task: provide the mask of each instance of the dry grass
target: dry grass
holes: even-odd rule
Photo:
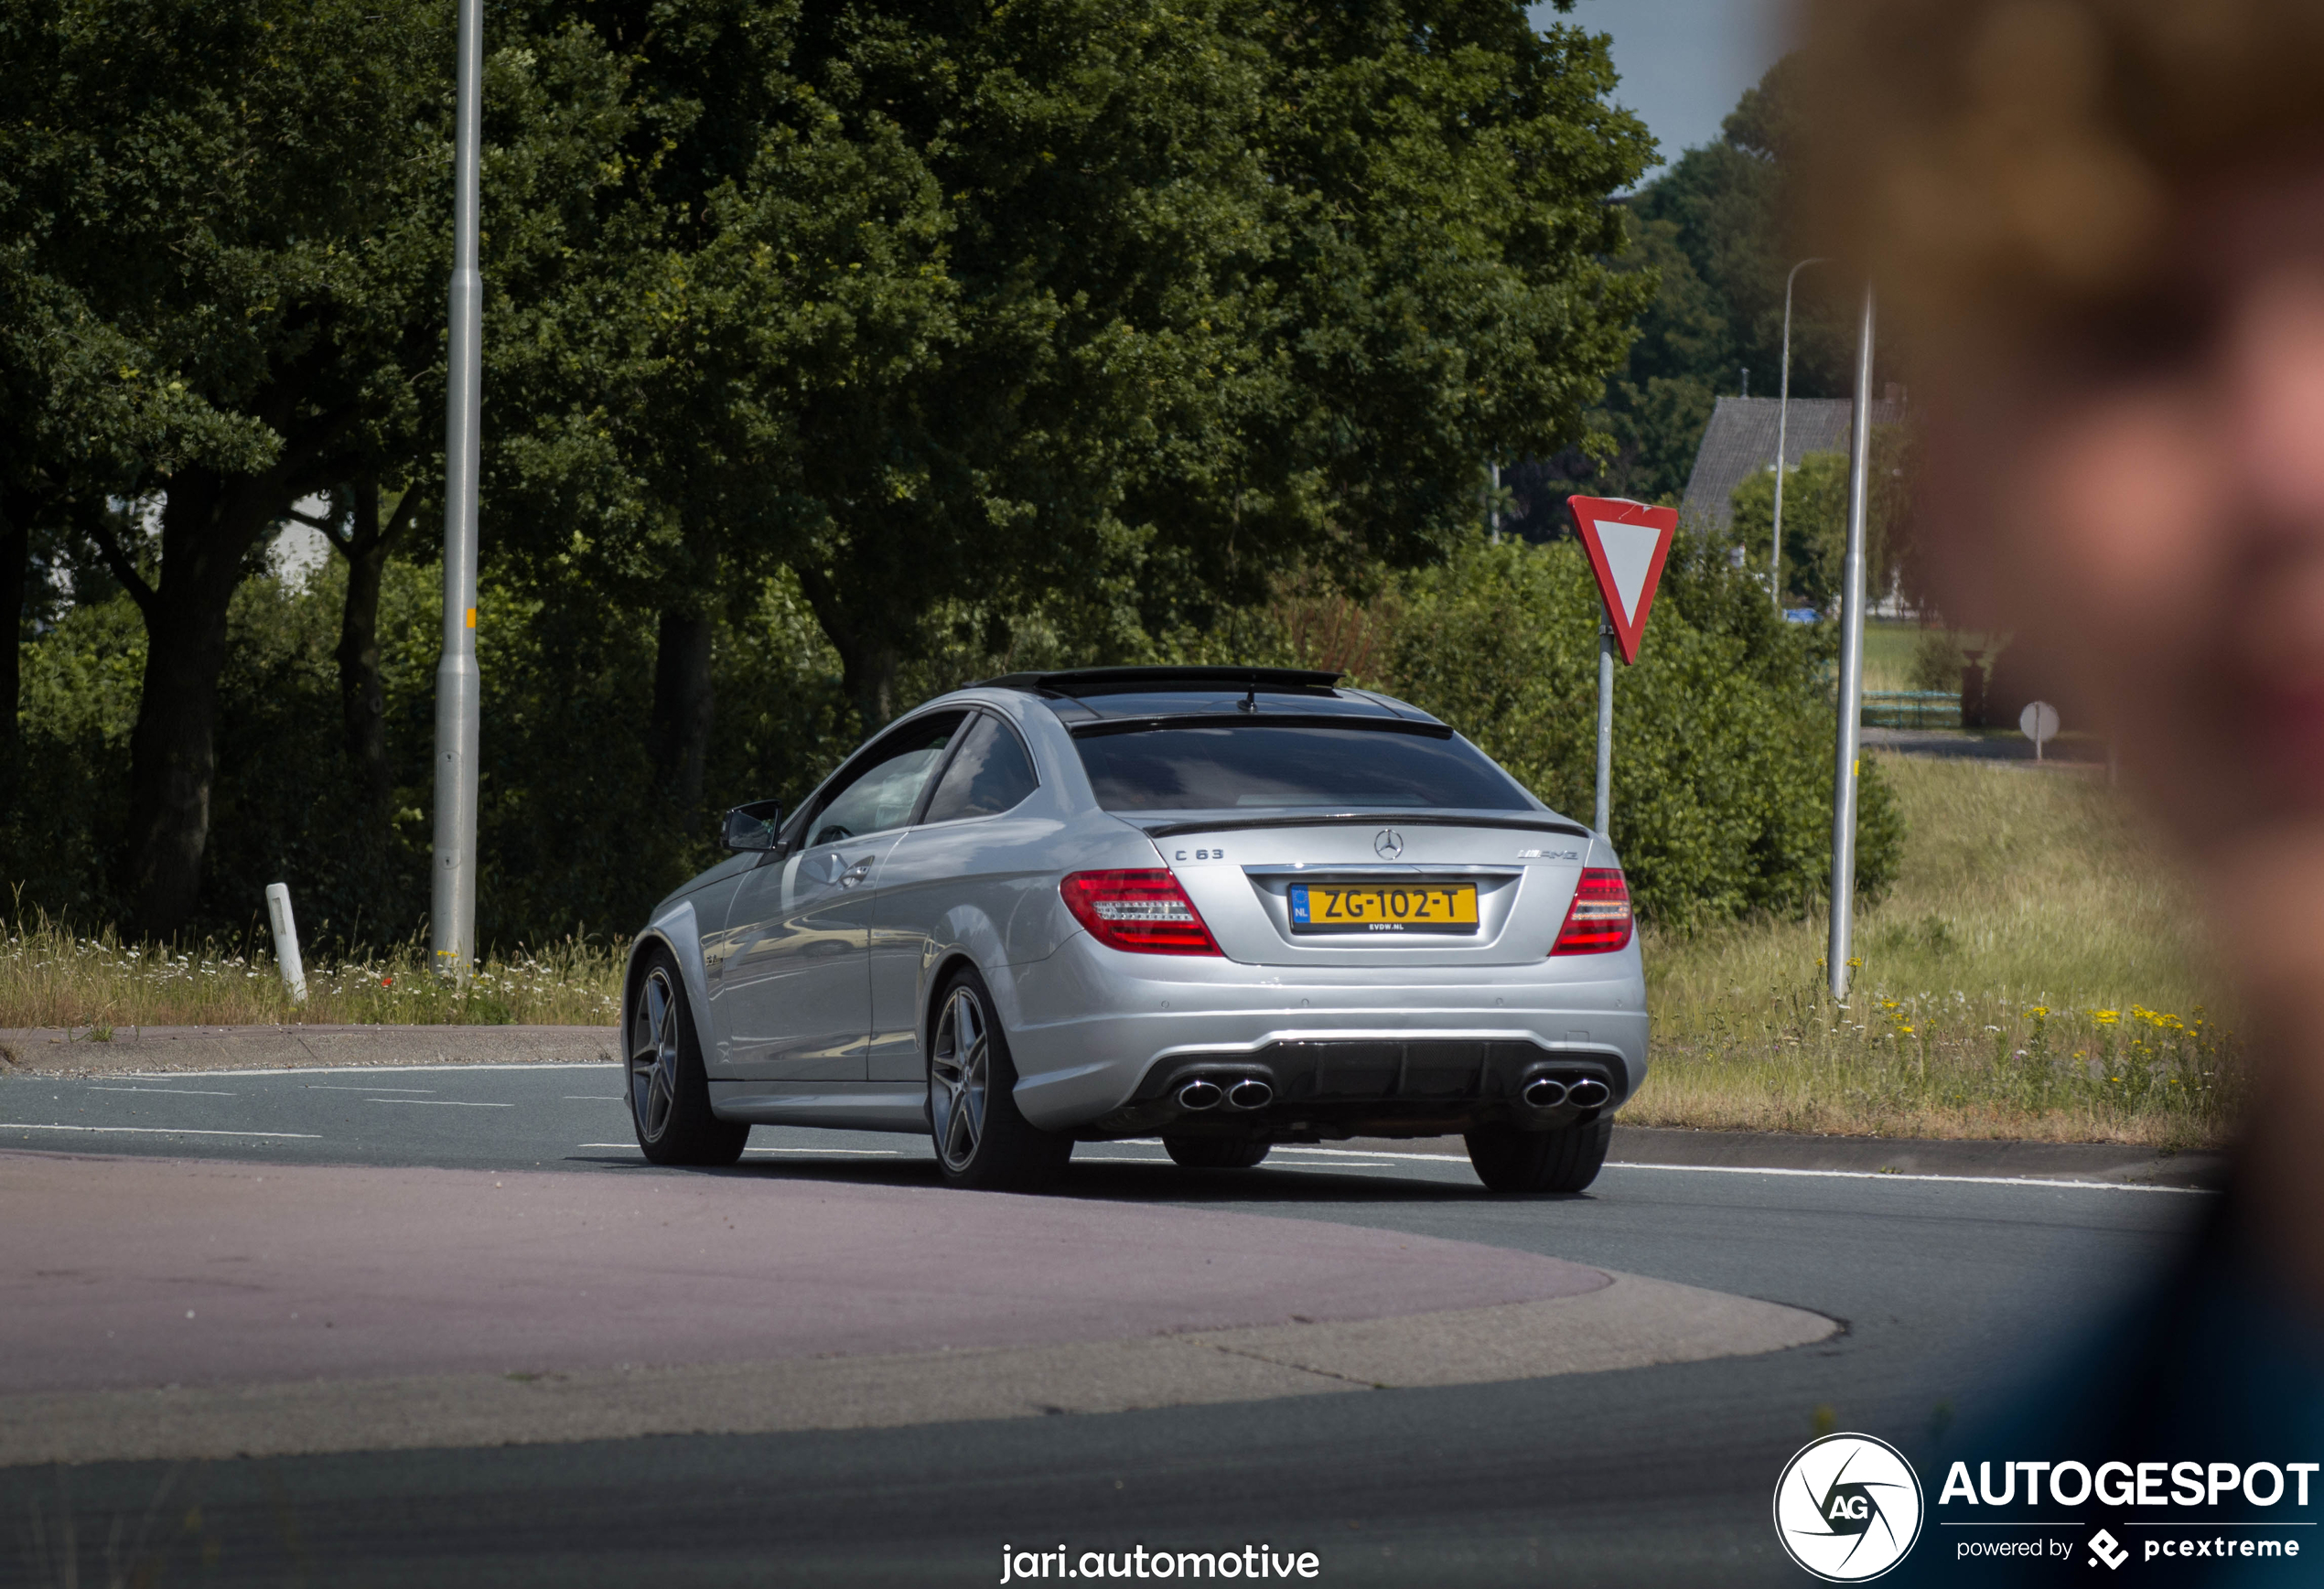
[[[1822,993],[1825,922],[1756,922],[1685,938],[1648,934],[1645,945],[1655,1020],[1654,1070],[1623,1118],[1632,1123],[1862,1134],[2122,1141],[2179,1148],[2219,1143],[2233,1127],[2241,1094],[2233,1034],[2221,1021],[2185,893],[2115,796],[2090,775],[2010,766],[1891,757],[1882,763],[1904,803],[1909,835],[1902,873],[1890,896],[1859,918],[1854,996],[1836,1008]]]
[[[85,937],[43,917],[17,923],[0,944],[0,1027],[90,1028],[95,1034],[150,1025],[314,1024],[531,1024],[606,1025],[616,1022],[623,947],[572,941],[484,961],[464,988],[433,973],[425,947],[414,942],[379,955],[307,968],[307,1001],[292,1004],[270,953],[245,953],[213,944],[191,950],[155,951],[124,946],[111,930]]]

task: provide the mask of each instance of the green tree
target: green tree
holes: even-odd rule
[[[1674,547],[1636,666],[1617,669],[1611,830],[1642,914],[1677,927],[1764,911],[1796,913],[1814,905],[1829,880],[1831,699],[1813,682],[1829,638],[1778,619],[1761,585],[1707,542],[1685,539]],[[1460,728],[1555,810],[1587,818],[1594,802],[1598,593],[1577,545],[1470,544],[1447,565],[1414,577],[1382,682]],[[1875,762],[1867,762],[1859,797],[1858,890],[1876,898],[1896,875],[1902,824]]]
[[[1782,555],[1785,601],[1836,613],[1845,552],[1848,462],[1846,453],[1833,451],[1805,455],[1785,482]],[[1915,552],[1914,528],[1916,441],[1907,425],[1875,425],[1868,464],[1870,494],[1866,552],[1866,592],[1876,602],[1897,591],[1917,605],[1923,599],[1925,585]],[[1770,469],[1748,477],[1733,492],[1732,542],[1752,553],[1751,566],[1762,569],[1772,535],[1774,475]]]
[[[1782,355],[1785,279],[1802,252],[1791,240],[1791,173],[1799,145],[1799,62],[1788,55],[1741,97],[1715,142],[1684,152],[1659,177],[1625,200],[1630,242],[1617,266],[1652,279],[1655,297],[1639,320],[1639,335],[1592,419],[1614,444],[1596,457],[1570,449],[1551,461],[1552,496],[1576,489],[1656,501],[1683,492],[1716,398],[1741,392],[1748,370],[1750,392],[1766,397],[1778,392]],[[1845,397],[1851,390],[1856,286],[1828,268],[1814,266],[1798,275],[1792,338],[1791,392],[1800,397]]]
[[[52,288],[11,304],[17,338],[115,349],[115,364],[67,414],[114,416],[98,440],[44,461],[47,475],[72,478],[83,529],[139,610],[148,635],[136,725],[131,739],[124,886],[134,931],[164,937],[188,921],[199,896],[215,778],[218,681],[227,660],[228,612],[258,550],[300,499],[411,460],[440,389],[451,8],[438,0],[30,0],[8,7],[11,70],[0,93],[0,164],[12,172],[5,225],[21,271]],[[600,56],[544,40],[495,62],[498,81],[580,69],[566,95],[600,94],[616,75]],[[554,206],[542,205],[518,236],[554,256]],[[545,129],[551,144],[575,132],[562,123]]]

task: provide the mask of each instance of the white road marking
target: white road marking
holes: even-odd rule
[[[238,1096],[235,1092],[219,1090],[156,1088],[94,1086],[86,1090],[118,1092],[145,1092],[207,1096]]]
[[[431,1093],[436,1090],[427,1089],[382,1087],[359,1087],[349,1085],[319,1084],[308,1084],[305,1090],[352,1090],[370,1093],[393,1092],[398,1093]]]
[[[764,1148],[746,1148],[745,1154],[792,1154],[867,1156],[904,1156],[901,1150],[877,1150],[840,1148],[768,1147]]]
[[[320,1140],[319,1134],[272,1132],[210,1130],[188,1128],[81,1125],[75,1124],[21,1122],[0,1122],[0,1130],[78,1132],[98,1133],[125,1133],[218,1136],[242,1138],[274,1138]]]
[[[512,1108],[510,1103],[437,1100],[434,1099],[368,1097],[366,1102],[423,1106]]]
[[[625,1101],[621,1095],[565,1095],[561,1100],[617,1101]]]
[[[357,1065],[286,1067],[117,1073],[132,1079],[209,1078],[236,1078],[254,1076],[300,1076],[320,1074],[351,1074],[367,1075],[511,1070],[543,1071],[564,1068],[597,1068],[622,1064],[619,1059],[556,1060],[466,1063],[455,1062],[393,1065]]]
[[[1466,1164],[1469,1162],[1465,1154],[1449,1154],[1417,1153],[1381,1152],[1367,1150],[1352,1150],[1287,1144],[1277,1144],[1273,1151],[1276,1153],[1319,1154],[1343,1158],[1358,1158],[1391,1162],[1402,1160],[1415,1160]]]
[[[1921,1174],[1713,1165],[1687,1165],[1609,1161],[1604,1167],[1613,1169],[1734,1174],[1818,1178],[1842,1178],[1897,1182],[1921,1182],[2181,1194],[2186,1195],[2218,1195],[2215,1188],[2158,1186],[2136,1183],[2058,1179],[2029,1176],[1953,1176]]]

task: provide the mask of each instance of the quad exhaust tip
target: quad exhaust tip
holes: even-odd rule
[[[1565,1083],[1553,1077],[1537,1077],[1524,1086],[1522,1095],[1523,1101],[1530,1107],[1545,1110],[1556,1108],[1567,1100],[1570,1090]]]
[[[1568,1079],[1545,1075],[1533,1077],[1521,1090],[1521,1099],[1530,1108],[1546,1111],[1567,1105],[1586,1109],[1601,1107],[1610,1100],[1612,1090],[1604,1081],[1587,1076]]]
[[[1228,1095],[1217,1083],[1206,1079],[1198,1078],[1186,1083],[1178,1091],[1178,1100],[1181,1107],[1191,1111],[1206,1111],[1219,1105]]]
[[[1246,1078],[1235,1082],[1225,1094],[1227,1104],[1235,1110],[1251,1111],[1264,1108],[1273,1099],[1273,1089],[1269,1083],[1255,1078]]]

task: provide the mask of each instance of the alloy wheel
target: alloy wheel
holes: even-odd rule
[[[640,991],[629,1061],[630,1105],[640,1133],[649,1141],[659,1141],[667,1130],[676,1102],[679,1048],[677,1004],[665,968],[657,967],[650,972]]]
[[[984,1129],[990,1078],[990,1032],[986,1015],[974,990],[960,985],[948,997],[937,1029],[931,1068],[931,1135],[945,1167],[956,1174],[966,1170],[974,1160]]]

